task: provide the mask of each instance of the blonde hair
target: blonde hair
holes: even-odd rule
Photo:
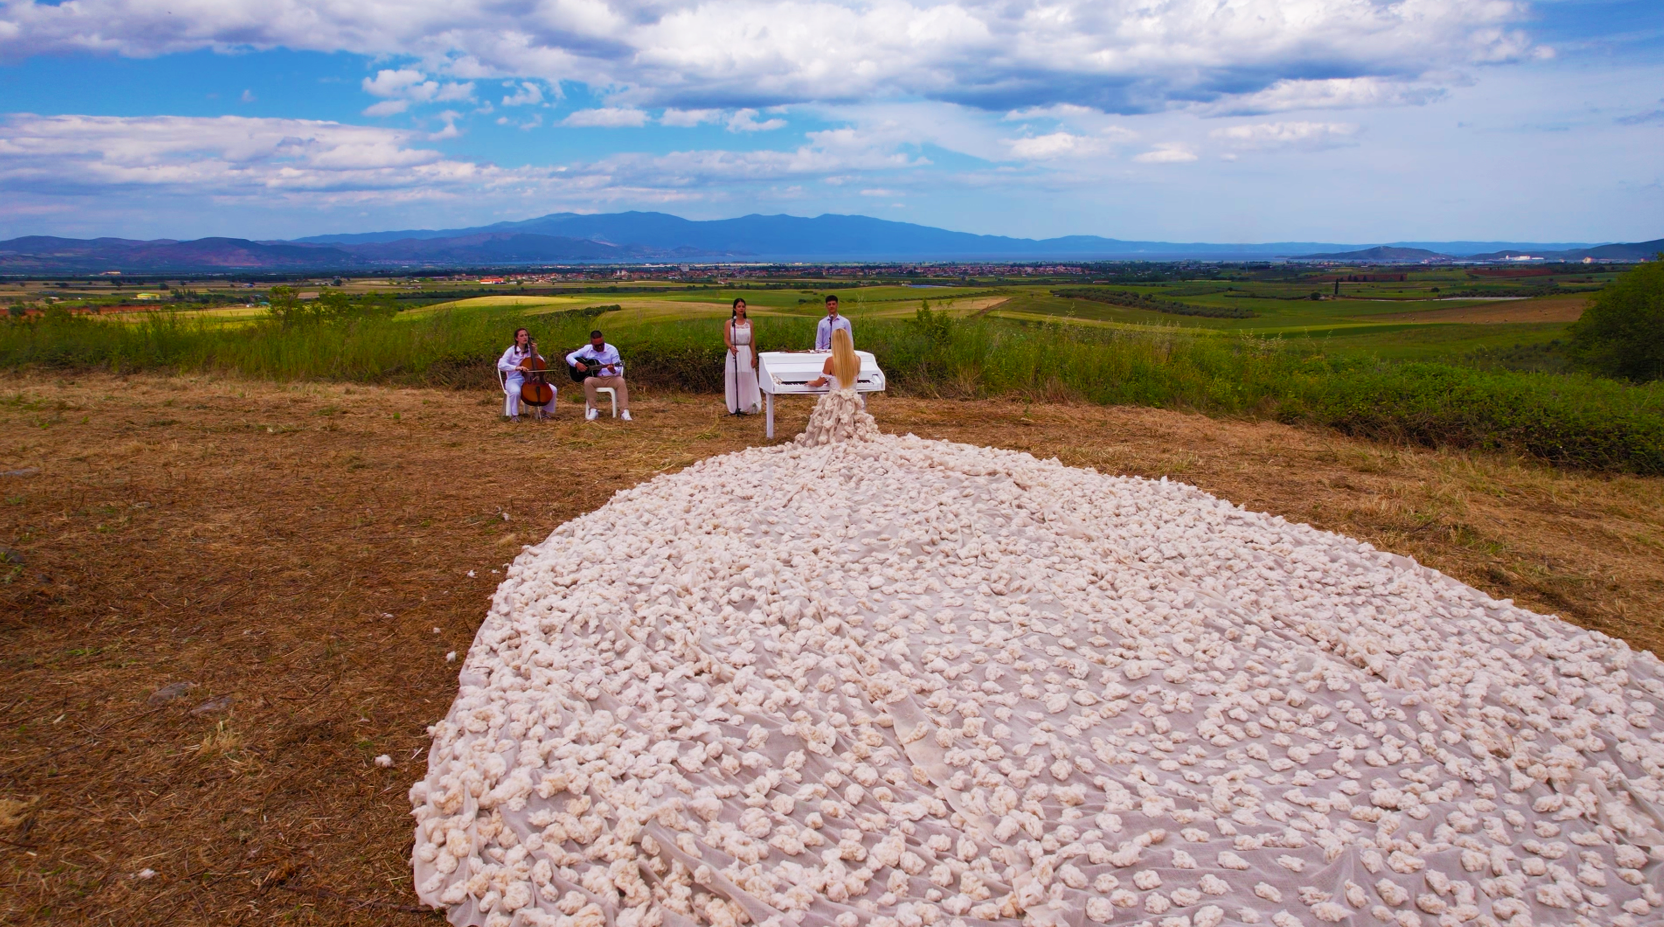
[[[837,380],[840,388],[849,388],[856,385],[861,367],[861,363],[853,348],[852,338],[847,330],[839,328],[832,332],[831,341],[833,373]]]

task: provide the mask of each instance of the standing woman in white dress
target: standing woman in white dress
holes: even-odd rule
[[[725,340],[727,347],[725,379],[725,397],[729,414],[749,414],[757,412],[761,402],[758,380],[758,361],[752,323],[748,319],[746,301],[737,297],[733,302],[732,316],[725,326]]]

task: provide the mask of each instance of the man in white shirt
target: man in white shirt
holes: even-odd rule
[[[587,375],[583,382],[586,399],[585,420],[594,420],[598,417],[597,388],[613,388],[623,421],[632,421],[628,405],[628,392],[623,376],[623,366],[620,355],[615,347],[605,342],[601,331],[593,330],[589,345],[567,355],[566,364]]]
[[[820,321],[817,330],[815,345],[815,351],[831,351],[832,332],[840,328],[850,333],[853,344],[853,333],[851,325],[848,319],[840,316],[837,296],[829,295],[825,297],[827,316]]]

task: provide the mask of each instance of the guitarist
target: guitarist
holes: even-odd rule
[[[573,379],[583,382],[586,398],[585,419],[592,421],[598,417],[596,388],[607,387],[614,388],[623,421],[632,421],[628,405],[628,395],[623,373],[623,365],[619,353],[615,347],[605,342],[602,332],[594,329],[590,336],[590,344],[567,355],[566,362],[574,370]]]
[[[497,361],[497,369],[502,372],[505,392],[504,416],[518,422],[523,384],[535,358],[540,358],[526,328],[518,328],[514,334],[514,342]],[[552,413],[555,402],[552,396],[549,403],[535,410],[537,418],[546,418]]]

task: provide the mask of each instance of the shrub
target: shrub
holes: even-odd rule
[[[1572,330],[1569,354],[1585,368],[1598,374],[1641,382],[1664,379],[1664,253],[1656,260],[1644,263],[1615,280],[1599,292]]]

